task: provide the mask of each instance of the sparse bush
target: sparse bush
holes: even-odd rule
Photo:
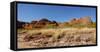
[[[19,41],[22,41],[22,39],[21,37],[18,37],[18,42],[19,44],[17,45],[20,45],[22,43],[26,44],[23,46],[26,46],[27,49],[27,46],[37,48],[41,47],[45,47],[60,46],[71,46],[80,45],[95,44],[96,42],[96,33],[95,28],[85,28],[87,29],[83,28],[83,29],[74,28],[70,29],[72,28],[68,29],[67,28],[63,29],[44,29],[36,30],[38,29],[25,31],[27,32],[27,35],[23,36],[24,38],[23,39],[26,41],[22,42]],[[19,31],[23,31],[24,30],[20,30],[17,32],[19,33]],[[20,48],[22,47],[21,45]],[[24,33],[20,33],[22,34]],[[19,35],[21,34],[19,34],[17,34]],[[30,43],[31,42],[33,43]]]

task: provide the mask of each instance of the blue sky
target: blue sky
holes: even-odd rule
[[[61,6],[47,5],[43,5],[29,4],[23,4],[19,3],[18,6],[18,19],[19,21],[30,22],[34,20],[39,20],[43,18],[46,18],[52,21],[54,20],[58,22],[63,22],[71,20],[73,18],[79,18],[87,16],[90,16],[93,22],[94,21],[96,20],[96,8],[82,7],[77,7],[65,6]]]

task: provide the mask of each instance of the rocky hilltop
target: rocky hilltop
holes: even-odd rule
[[[44,18],[38,21],[33,21],[30,23],[23,22],[19,21],[17,21],[18,25],[18,28],[21,28],[19,27],[27,29],[38,28],[43,28],[49,25],[56,26],[58,26],[58,23],[55,21],[51,21],[47,19]]]
[[[88,17],[84,17],[77,19],[78,18],[74,18],[68,23],[73,24],[82,24],[87,25],[92,24],[92,22],[91,17],[87,16]]]
[[[68,21],[70,22],[59,23],[55,21],[51,21],[45,18],[38,20],[40,21],[34,21],[33,19],[33,21],[29,23],[25,22],[17,21],[17,24],[18,28],[32,29],[33,28],[47,28],[45,27],[49,28],[54,27],[59,27],[57,28],[66,26],[70,25],[68,26],[81,25],[79,24],[83,25],[87,25],[85,26],[93,24],[92,23],[91,17],[87,17],[89,16],[85,17],[79,18],[74,18],[71,20]],[[67,21],[67,20],[66,19],[66,21]]]

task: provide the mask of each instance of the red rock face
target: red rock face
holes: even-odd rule
[[[77,19],[75,18],[73,19],[68,23],[73,24],[77,24],[82,23],[80,24],[88,25],[92,23],[91,17],[84,17]]]
[[[72,24],[76,24],[79,23],[79,20],[75,18],[73,19],[68,23]]]
[[[53,24],[54,26],[58,26],[58,23],[55,21],[51,21],[47,19],[43,18],[45,19],[42,19],[38,21],[33,21],[30,23],[25,23],[25,22],[22,24],[23,23],[18,21],[18,23],[21,27],[22,28],[26,29],[39,28],[44,28],[46,25]],[[18,27],[19,27],[19,26],[18,25]]]
[[[55,21],[51,21],[47,19],[44,18],[38,21],[33,21],[30,23],[22,22],[18,22],[18,27],[20,27],[26,29],[39,28],[43,28],[47,26],[45,25],[49,25],[52,24],[52,25],[57,27],[58,26],[63,26],[61,27],[65,26],[63,24],[65,23],[59,24],[59,23]],[[67,23],[68,24],[73,24],[71,25],[79,24],[88,25],[92,24],[92,22],[91,17],[83,17],[78,19],[74,18]]]
[[[33,29],[32,24],[24,24],[23,27],[25,29],[32,29],[32,27]]]
[[[80,22],[87,25],[92,23],[92,21],[90,17],[85,17],[81,19]]]
[[[59,24],[55,21],[51,21],[47,19],[44,18],[40,20],[33,24],[32,22],[34,28],[44,28],[46,25],[53,24],[56,26]]]

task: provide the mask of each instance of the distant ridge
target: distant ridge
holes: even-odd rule
[[[29,23],[25,22],[17,21],[17,24],[18,28],[32,29],[33,28],[39,28],[52,27],[60,27],[58,26],[62,27],[68,25],[75,25],[79,24],[86,25],[91,25],[92,23],[91,17],[87,16],[85,17],[79,18],[75,18],[71,19],[68,23],[66,19],[66,23],[64,22],[65,23],[60,23],[55,21],[51,21],[45,18],[43,18],[38,21],[36,21],[34,20]]]

